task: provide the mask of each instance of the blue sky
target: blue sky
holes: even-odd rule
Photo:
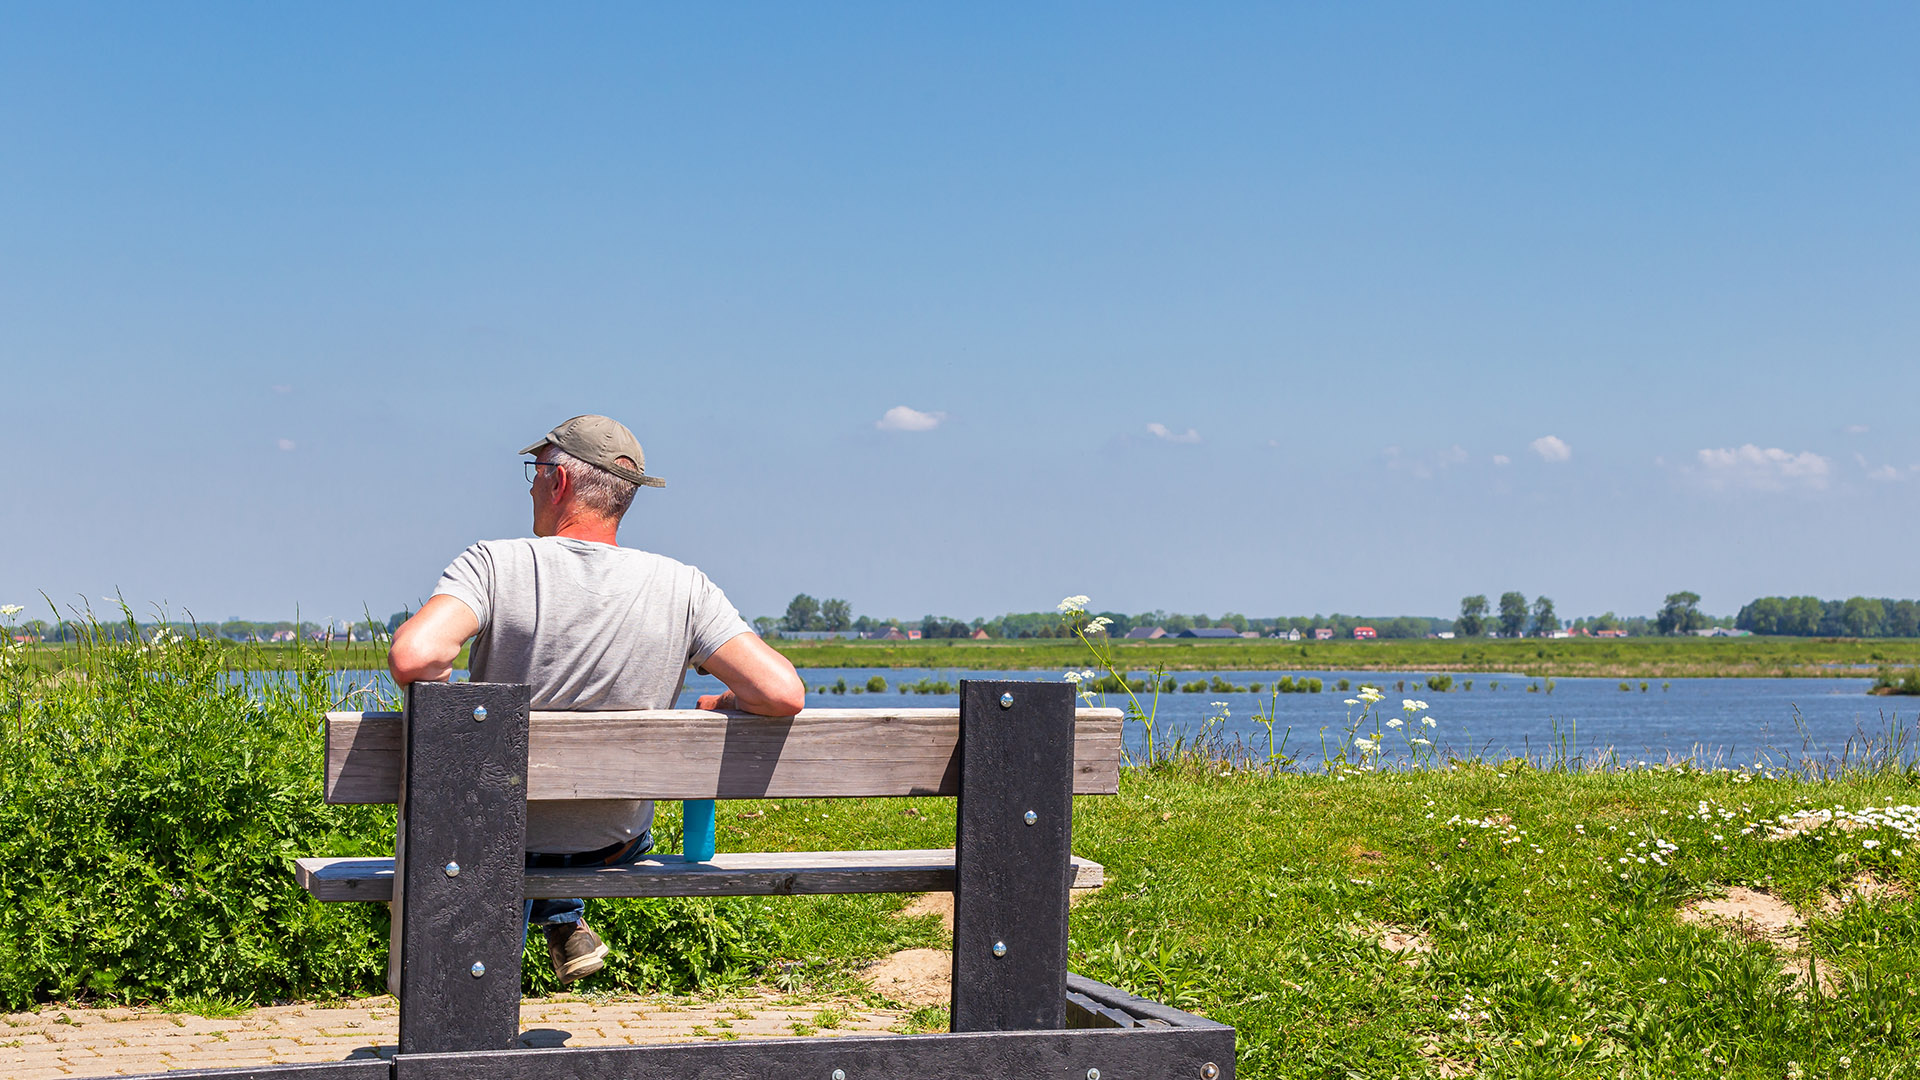
[[[899,618],[1044,609],[1071,592],[1119,610],[1450,614],[1466,593],[1550,594],[1563,614],[1648,612],[1683,587],[1723,613],[1762,593],[1918,596],[1920,336],[1920,10],[1908,5],[1000,5],[735,5],[718,12],[638,6],[0,5],[0,402],[15,466],[1,474],[0,601],[126,599],[210,618],[381,615],[418,600],[466,542],[527,531],[527,501],[514,450],[570,414],[604,411],[634,427],[666,489],[642,492],[621,539],[701,565],[752,616],[805,591]]]

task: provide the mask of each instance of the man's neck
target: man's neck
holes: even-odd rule
[[[563,520],[557,526],[553,535],[563,537],[613,545],[617,545],[618,523],[596,518],[576,517]]]

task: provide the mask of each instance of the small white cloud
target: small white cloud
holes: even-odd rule
[[[279,438],[277,442],[278,449],[282,451],[291,451],[295,449],[296,445],[293,440],[286,438]]]
[[[918,432],[932,430],[940,425],[946,417],[945,412],[923,412],[904,405],[899,405],[887,410],[879,421],[875,422],[875,427],[885,431]]]
[[[1493,463],[1497,466],[1508,466],[1511,462],[1511,458],[1503,454],[1495,454],[1492,458]]]
[[[1190,427],[1183,433],[1177,433],[1172,431],[1163,424],[1156,422],[1149,422],[1146,427],[1149,433],[1162,440],[1173,443],[1182,444],[1193,444],[1201,442],[1201,437],[1196,429]]]
[[[1464,464],[1469,460],[1470,456],[1466,450],[1456,443],[1446,449],[1414,457],[1405,456],[1399,446],[1389,446],[1382,451],[1390,470],[1405,470],[1415,477],[1421,479],[1428,479],[1449,468]]]
[[[1852,435],[1864,434],[1870,430],[1868,426],[1863,424],[1851,424],[1844,428],[1845,433]]]
[[[1830,460],[1812,451],[1792,453],[1779,448],[1762,448],[1750,443],[1736,448],[1710,448],[1697,451],[1697,468],[1688,471],[1714,489],[1741,488],[1756,490],[1781,490],[1791,486],[1819,489],[1827,485],[1831,472]]]
[[[1555,435],[1546,435],[1531,442],[1528,447],[1545,462],[1554,463],[1564,462],[1570,459],[1572,451],[1568,444]]]
[[[1902,478],[1900,470],[1891,464],[1885,464],[1880,467],[1868,470],[1867,474],[1870,479],[1881,481],[1894,481]]]
[[[281,394],[291,393],[292,387],[286,384],[277,384],[272,387],[274,392]]]

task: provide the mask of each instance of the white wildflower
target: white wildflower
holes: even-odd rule
[[[1435,720],[1430,716],[1421,718],[1421,723],[1425,726],[1431,728],[1437,726]]]
[[[0,616],[4,616],[10,618],[18,614],[24,610],[23,606],[15,604],[8,604],[6,605],[0,605]]]
[[[1388,728],[1397,729],[1403,727],[1403,721],[1398,718],[1390,718],[1385,723]]]
[[[1057,606],[1058,610],[1063,613],[1074,613],[1084,611],[1086,606],[1089,602],[1089,597],[1082,595],[1075,595],[1064,598]]]
[[[1063,673],[1063,680],[1069,683],[1076,684],[1082,681],[1083,677],[1081,671],[1070,670]]]

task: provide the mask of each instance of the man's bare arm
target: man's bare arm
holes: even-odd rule
[[[451,595],[435,595],[395,632],[389,655],[389,669],[396,683],[403,687],[415,681],[446,681],[450,678],[453,662],[466,642],[479,632],[478,616],[464,603]]]
[[[698,707],[704,709],[739,710],[767,716],[790,716],[801,710],[805,702],[805,687],[791,663],[756,634],[743,632],[729,640],[705,660],[702,666],[728,686],[726,694],[702,695],[698,700]]]

